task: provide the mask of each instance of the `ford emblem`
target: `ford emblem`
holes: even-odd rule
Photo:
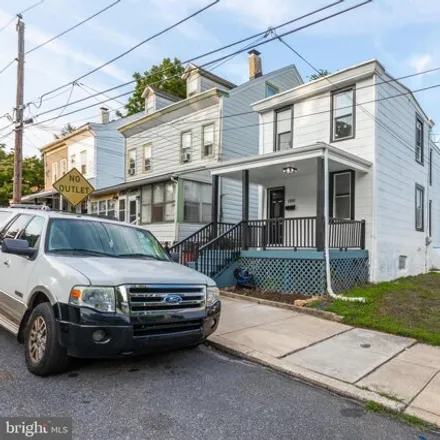
[[[163,301],[166,303],[171,304],[178,304],[182,301],[182,297],[178,295],[167,295],[164,299]]]

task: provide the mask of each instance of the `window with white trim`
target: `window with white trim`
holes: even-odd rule
[[[193,223],[209,223],[211,220],[211,200],[212,196],[211,191],[211,185],[185,180],[183,186],[184,184],[184,222]]]
[[[188,131],[181,133],[181,162],[190,162],[191,160],[192,138],[192,133],[191,131]]]
[[[286,150],[292,148],[292,138],[293,112],[293,108],[289,106],[289,108],[276,111],[275,114],[275,151]]]
[[[152,151],[152,147],[151,143],[146,143],[148,144],[143,145],[143,172],[146,173],[150,171],[151,171],[151,163]]]
[[[266,89],[265,93],[266,97],[274,96],[275,95],[279,93],[279,88],[268,82],[266,82]]]
[[[81,151],[80,154],[81,172],[84,175],[88,174],[87,173],[87,151],[85,150]]]
[[[331,97],[332,103],[332,141],[342,140],[352,138],[354,137],[355,111],[354,100],[354,88],[344,90],[332,93]]]
[[[175,183],[170,181],[171,182],[163,182],[142,187],[141,202],[141,223],[149,223],[172,222],[175,218],[175,207],[176,209],[175,200],[176,196],[175,191]]]
[[[52,164],[52,183],[55,183],[58,179],[58,163],[56,162]]]
[[[66,159],[62,159],[60,162],[60,177],[65,175],[67,171],[67,161]]]
[[[215,126],[214,123],[206,125],[201,129],[203,130],[202,134],[203,144],[203,151],[202,153],[204,157],[212,156],[214,152],[214,130]]]
[[[136,173],[136,148],[135,148],[128,150],[128,165],[127,170],[129,175],[135,175]]]
[[[119,199],[119,220],[122,221],[126,221],[126,200],[124,199]]]

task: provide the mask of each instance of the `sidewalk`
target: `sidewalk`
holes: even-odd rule
[[[297,312],[253,303],[248,301],[222,297],[222,314],[218,331],[208,339],[213,345],[347,396],[366,401],[374,401],[395,410],[404,411],[440,427],[440,348],[417,343],[412,339],[356,328]]]

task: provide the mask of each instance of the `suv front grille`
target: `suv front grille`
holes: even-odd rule
[[[174,310],[184,310],[205,309],[205,286],[199,286],[155,285],[133,285],[127,286],[127,290],[130,308],[130,314],[135,316],[142,315],[147,315],[151,312],[156,312]]]
[[[142,337],[151,336],[172,334],[185,332],[192,331],[201,331],[203,322],[199,320],[192,320],[194,321],[189,321],[174,323],[168,323],[149,325],[133,325],[133,333],[134,337]]]

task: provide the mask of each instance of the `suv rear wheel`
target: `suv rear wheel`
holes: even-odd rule
[[[65,348],[60,345],[56,334],[57,330],[56,321],[50,303],[40,303],[32,312],[26,326],[24,338],[26,365],[31,373],[42,376],[63,372],[68,368],[70,359]]]

